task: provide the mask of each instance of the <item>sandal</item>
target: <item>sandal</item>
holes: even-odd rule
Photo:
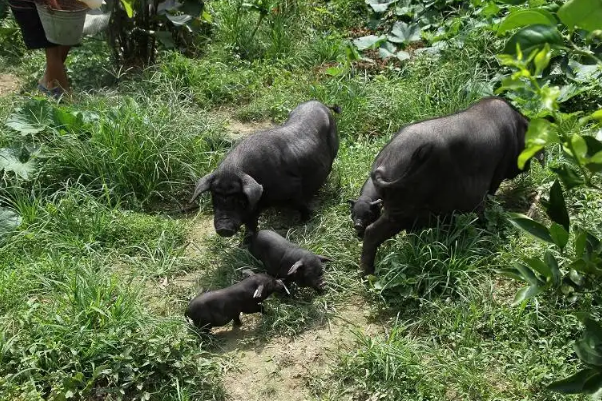
[[[56,87],[50,89],[39,83],[37,89],[44,94],[52,97],[56,100],[60,100],[60,98],[64,95],[65,91],[60,87]]]

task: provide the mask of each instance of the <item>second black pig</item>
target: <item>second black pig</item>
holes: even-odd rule
[[[310,287],[319,292],[323,292],[325,285],[323,278],[323,263],[331,260],[321,255],[317,255],[292,243],[273,231],[269,230],[261,230],[250,237],[249,249],[252,255],[261,261],[270,275],[283,279],[285,283],[295,282],[300,287]]]

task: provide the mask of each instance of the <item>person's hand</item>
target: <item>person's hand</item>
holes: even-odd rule
[[[50,8],[59,10],[61,9],[60,5],[59,5],[57,0],[47,0],[47,4],[51,7]]]

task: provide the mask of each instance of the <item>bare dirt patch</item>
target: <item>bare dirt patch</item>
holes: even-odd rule
[[[15,93],[20,89],[21,83],[18,77],[14,75],[10,74],[0,73],[0,96],[5,96],[10,94]]]
[[[235,120],[231,120],[227,126],[227,130],[228,130],[231,136],[235,140],[249,135],[255,132],[265,130],[272,128],[276,126],[274,123],[268,121],[254,122],[242,122]]]
[[[186,249],[188,254],[191,256],[198,256],[205,252],[206,249],[204,245],[204,241],[211,236],[216,235],[213,225],[213,216],[209,215],[198,215],[193,219],[188,238],[189,243]]]
[[[252,334],[255,317],[247,316],[242,329],[224,329],[215,333],[224,343],[222,347],[225,356],[232,360],[233,364],[232,368],[226,372],[224,382],[230,400],[259,401],[268,398],[276,400],[299,401],[312,399],[307,384],[309,377],[322,374],[328,369],[328,357],[332,352],[343,349],[348,350],[354,343],[354,330],[372,335],[383,331],[382,326],[369,322],[364,312],[367,308],[363,300],[354,299],[348,305],[335,309],[322,325],[291,338],[287,337],[276,338],[266,343],[261,343],[259,339],[250,344],[244,344],[244,338]]]

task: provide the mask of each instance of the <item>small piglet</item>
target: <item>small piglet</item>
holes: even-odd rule
[[[270,296],[273,292],[285,289],[283,282],[265,274],[254,274],[233,285],[223,289],[205,292],[197,295],[189,304],[184,315],[191,319],[197,327],[208,331],[213,327],[224,326],[233,320],[235,326],[241,326],[240,313],[252,313],[263,312],[261,302]]]
[[[253,256],[260,260],[265,266],[268,273],[273,276],[283,279],[286,284],[294,282],[300,287],[310,287],[321,293],[324,289],[325,284],[323,280],[323,268],[322,263],[331,260],[323,256],[316,255],[307,250],[303,249],[287,240],[275,232],[270,230],[261,230],[250,236],[249,250]]]
[[[371,178],[369,176],[361,189],[360,196],[355,200],[347,200],[351,207],[351,216],[355,231],[359,238],[363,238],[364,233],[366,228],[380,217],[381,207],[383,202]]]

